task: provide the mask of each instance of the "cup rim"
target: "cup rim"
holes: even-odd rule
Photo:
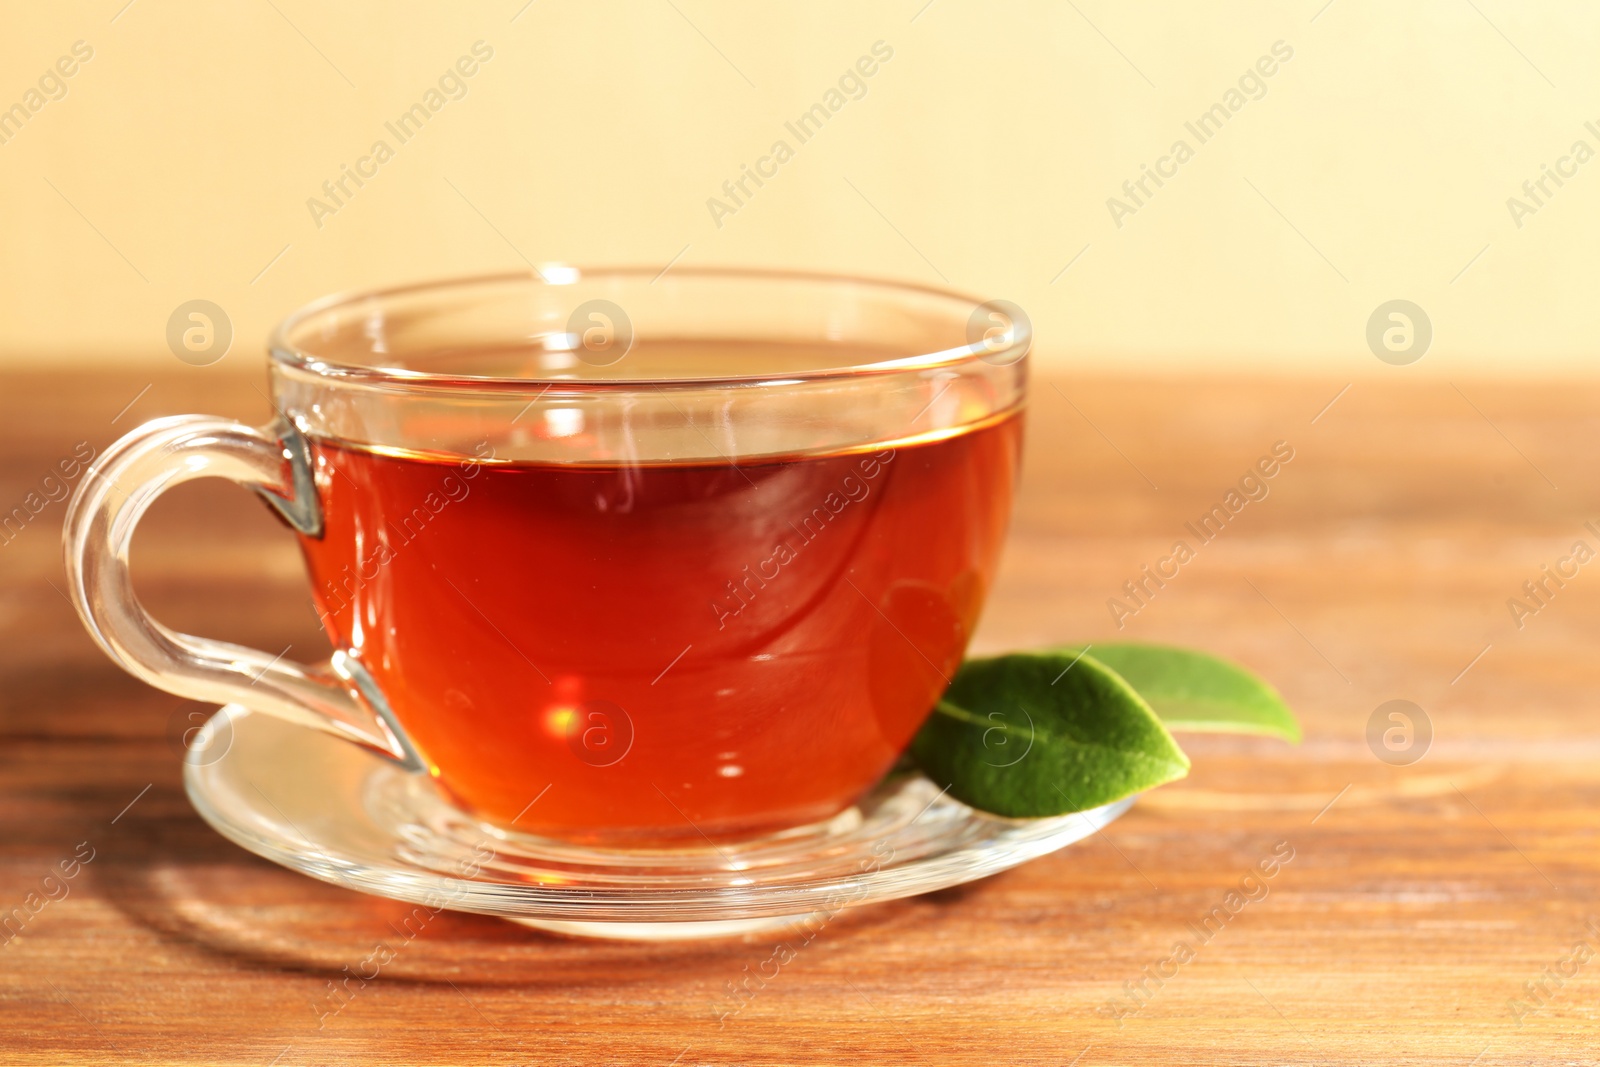
[[[326,358],[301,349],[289,340],[291,333],[317,315],[374,300],[392,300],[424,293],[517,282],[533,285],[566,285],[590,278],[655,279],[665,273],[656,267],[636,266],[585,267],[563,264],[545,264],[530,271],[506,271],[445,277],[391,286],[340,291],[305,304],[281,320],[268,338],[269,362],[321,378],[355,384],[458,389],[547,386],[579,391],[759,384],[780,381],[786,384],[854,379],[950,367],[980,360],[1003,366],[1023,361],[1031,350],[1032,330],[1028,320],[1013,318],[1014,339],[998,352],[975,340],[962,346],[867,363],[761,374],[666,377],[634,376],[599,379],[577,379],[553,375],[507,376],[447,374],[396,367],[376,367]],[[930,296],[976,309],[992,304],[955,290],[874,276],[756,267],[701,266],[672,268],[674,274],[703,280],[784,281],[848,284],[891,294]]]

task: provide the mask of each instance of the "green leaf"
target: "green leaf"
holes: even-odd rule
[[[1012,655],[966,661],[910,748],[923,772],[961,801],[982,810],[1009,817],[1050,816],[1091,809],[1187,775],[1189,761],[1150,707],[1123,679],[1091,657],[1045,653]]]
[[[1168,727],[1175,730],[1264,734],[1299,743],[1302,733],[1294,715],[1277,692],[1256,675],[1235,664],[1204,653],[1165,646],[1125,643],[1085,645],[1095,659],[1117,673],[1149,704]],[[1068,656],[1078,655],[1080,647],[1052,650]]]

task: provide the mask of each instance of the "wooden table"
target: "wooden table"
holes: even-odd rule
[[[63,597],[57,501],[0,548],[0,912],[15,908],[86,841],[95,858],[0,951],[0,1063],[173,1061],[237,1064],[508,1063],[1440,1064],[1600,1063],[1600,959],[1575,959],[1575,944],[1600,945],[1600,795],[1600,663],[1600,563],[1582,569],[1518,627],[1506,602],[1600,525],[1600,386],[1429,381],[1399,370],[1362,381],[1062,380],[1035,385],[1025,480],[1008,555],[978,642],[981,651],[1117,636],[1199,645],[1244,661],[1275,681],[1304,718],[1306,743],[1190,737],[1195,770],[1089,841],[976,885],[850,913],[836,920],[722,1027],[728,983],[772,954],[771,938],[671,948],[557,939],[484,917],[441,915],[337,1016],[318,1022],[330,981],[367,956],[408,908],[295,876],[232,846],[205,826],[186,803],[168,724],[195,707],[134,682],[93,648]],[[320,642],[291,540],[246,493],[212,483],[182,487],[154,511],[135,548],[137,584],[159,617],[182,628],[309,657]],[[217,367],[166,374],[13,375],[0,380],[0,506],[19,502],[81,441],[100,449],[144,418],[198,410],[265,421],[260,379]],[[1118,632],[1106,601],[1161,556],[1278,440],[1295,458]],[[1389,699],[1413,700],[1432,722],[1431,748],[1409,767],[1379,760],[1368,741],[1369,718]],[[1192,931],[1275,847],[1294,856],[1207,942]]]

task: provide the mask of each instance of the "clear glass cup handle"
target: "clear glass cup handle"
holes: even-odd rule
[[[154,500],[174,485],[204,477],[221,477],[257,491],[297,529],[313,537],[322,535],[322,516],[311,475],[306,441],[296,428],[282,420],[261,429],[209,416],[183,415],[150,421],[114,443],[91,467],[71,500],[63,533],[69,596],[93,638],[120,667],[157,688],[194,700],[235,703],[339,736],[384,754],[411,770],[421,770],[421,762],[373,679],[357,659],[337,650],[326,664],[311,668],[246,647],[175,632],[148,615],[134,594],[129,571],[129,547],[137,523]]]

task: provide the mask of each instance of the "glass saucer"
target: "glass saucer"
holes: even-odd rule
[[[749,841],[658,849],[608,850],[519,833],[480,821],[452,805],[430,779],[340,739],[231,704],[220,709],[184,757],[186,791],[201,816],[224,836],[257,855],[330,883],[431,908],[487,914],[564,934],[637,940],[705,938],[824,922],[842,908],[929,892],[989,876],[1082,839],[1124,813],[1134,798],[1073,815],[1027,821],[990,817],[946,796],[926,778],[911,773],[886,780],[858,804],[830,820]]]

